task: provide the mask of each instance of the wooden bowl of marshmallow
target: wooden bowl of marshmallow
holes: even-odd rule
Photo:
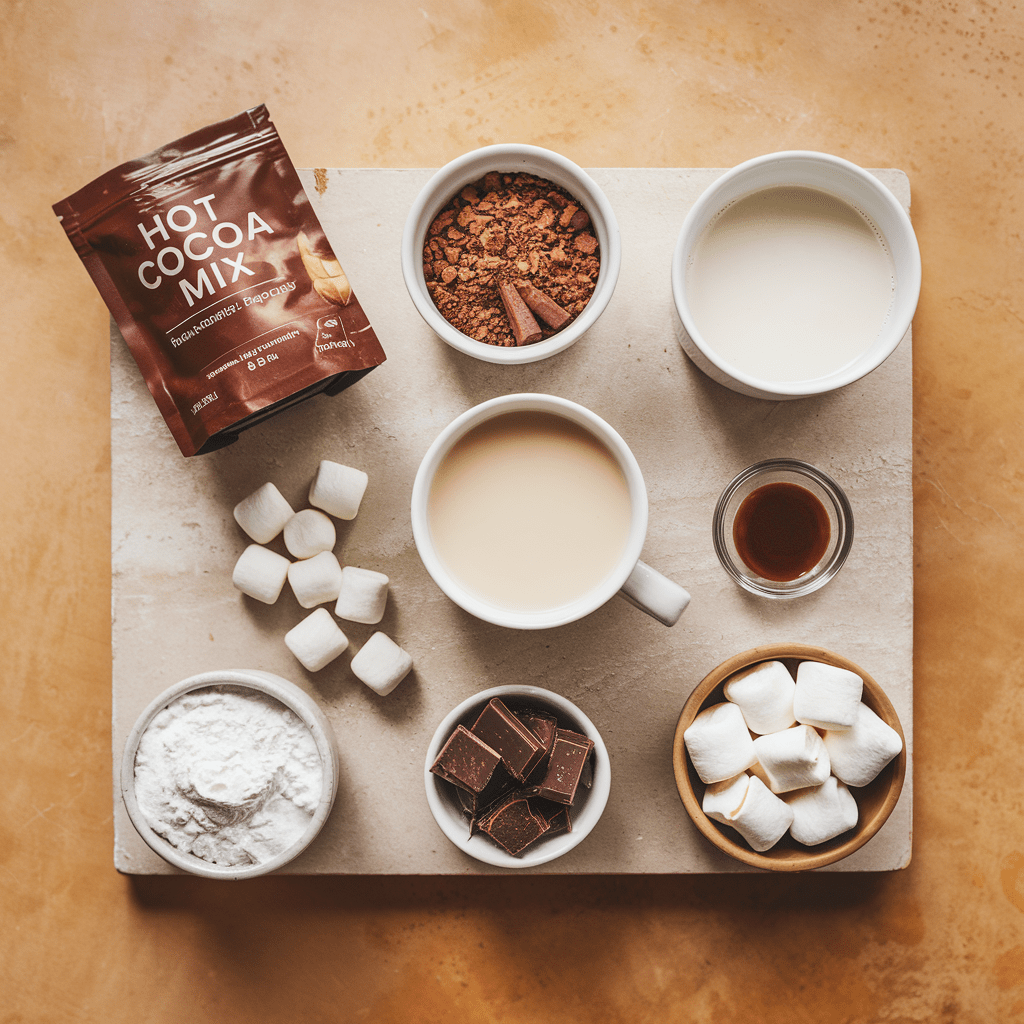
[[[798,644],[775,644],[755,648],[726,660],[700,682],[685,704],[674,736],[673,763],[676,783],[686,811],[700,832],[721,851],[750,866],[776,871],[804,871],[835,863],[859,849],[878,832],[898,802],[907,769],[906,745],[899,718],[880,685],[854,662],[821,647]]]

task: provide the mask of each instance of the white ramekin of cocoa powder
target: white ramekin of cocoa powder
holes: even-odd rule
[[[542,148],[517,143],[484,147],[457,158],[436,172],[422,189],[408,215],[402,241],[402,270],[412,301],[428,326],[450,346],[475,358],[496,363],[524,363],[540,360],[568,348],[594,324],[609,302],[617,280],[621,256],[619,231],[614,213],[602,190],[585,171],[563,156]]]

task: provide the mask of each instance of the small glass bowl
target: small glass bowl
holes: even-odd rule
[[[854,534],[853,510],[844,491],[831,477],[807,463],[794,459],[782,458],[768,460],[752,465],[738,474],[724,490],[715,508],[713,519],[713,539],[716,552],[722,565],[733,580],[750,593],[776,600],[791,599],[809,594],[823,586],[837,574],[849,556]],[[820,501],[828,516],[830,535],[823,555],[814,565],[794,579],[783,581],[770,580],[760,575],[745,562],[737,549],[733,529],[736,515],[744,500],[759,487],[774,483],[790,483],[804,488]]]

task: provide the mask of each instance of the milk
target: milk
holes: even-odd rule
[[[440,464],[430,488],[427,511],[432,544],[447,570],[463,587],[494,606],[518,611],[533,612],[560,607],[602,585],[624,554],[631,523],[631,499],[624,474],[610,451],[585,428],[551,413],[526,411],[501,414],[473,428],[453,446]]]
[[[787,186],[760,190],[729,205],[709,224],[694,247],[687,267],[686,292],[694,322],[703,340],[723,360],[742,373],[772,382],[807,381],[836,373],[863,355],[873,344],[889,314],[895,294],[895,271],[892,257],[880,233],[869,220],[852,207],[825,192],[805,187]]]

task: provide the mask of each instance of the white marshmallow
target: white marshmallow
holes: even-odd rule
[[[794,812],[782,799],[775,795],[755,776],[749,776],[746,794],[742,803],[728,824],[739,832],[755,852],[763,852],[775,845],[792,825]]]
[[[706,787],[702,802],[702,810],[708,817],[725,824],[730,824],[739,810],[746,796],[751,776],[744,773],[733,778],[710,784]]]
[[[265,544],[274,539],[282,530],[287,522],[294,514],[293,509],[274,484],[268,482],[237,504],[233,511],[234,518],[242,529],[257,543]]]
[[[298,603],[304,608],[310,608],[337,599],[341,584],[341,566],[333,552],[327,550],[307,559],[291,563],[288,569],[288,579]]]
[[[770,789],[770,780],[768,775],[758,760],[747,770],[749,774],[756,776]]]
[[[794,714],[798,722],[828,730],[848,729],[855,723],[863,689],[863,682],[860,676],[848,670],[814,661],[804,661],[798,666],[794,702]]]
[[[856,801],[845,785],[834,776],[830,776],[822,785],[794,792],[784,798],[793,813],[793,820],[790,830],[792,837],[804,845],[814,846],[836,837],[857,825],[859,815]]]
[[[879,773],[903,748],[902,737],[865,704],[861,702],[855,722],[851,729],[839,731],[830,730],[825,732],[824,743],[829,753],[833,774],[849,786],[864,786],[870,783]]]
[[[284,641],[288,648],[307,670],[314,672],[319,671],[336,658],[348,647],[349,641],[326,608],[318,608],[285,634]]]
[[[774,661],[758,664],[731,677],[724,685],[724,694],[727,699],[739,705],[749,730],[758,734],[773,733],[788,728],[796,722],[793,710],[793,698],[796,684],[789,672],[781,662]]]
[[[336,541],[336,529],[329,516],[315,509],[303,509],[292,516],[284,526],[284,542],[287,549],[296,558],[305,559],[325,551],[332,551]]]
[[[753,742],[757,758],[768,778],[771,792],[779,794],[822,784],[830,775],[830,763],[829,754],[819,733],[810,726],[800,725],[777,732],[757,737]]]
[[[731,702],[724,702],[702,710],[684,733],[684,741],[694,767],[701,780],[707,784],[729,779],[748,769],[756,760],[753,743],[739,707]]]
[[[345,566],[342,571],[342,582],[335,613],[340,618],[367,624],[375,624],[380,622],[384,614],[388,595],[389,579],[385,574],[353,566]]]
[[[351,664],[352,671],[359,679],[382,696],[391,693],[412,668],[413,662],[410,656],[383,632],[375,632],[353,658]]]
[[[324,459],[319,464],[317,473],[310,487],[308,499],[310,504],[329,513],[339,519],[348,520],[355,518],[368,483],[368,476],[365,472]]]
[[[279,597],[287,577],[290,564],[289,560],[281,555],[257,544],[250,544],[242,553],[235,565],[232,576],[233,585],[241,592],[257,600],[267,604],[274,604]]]

